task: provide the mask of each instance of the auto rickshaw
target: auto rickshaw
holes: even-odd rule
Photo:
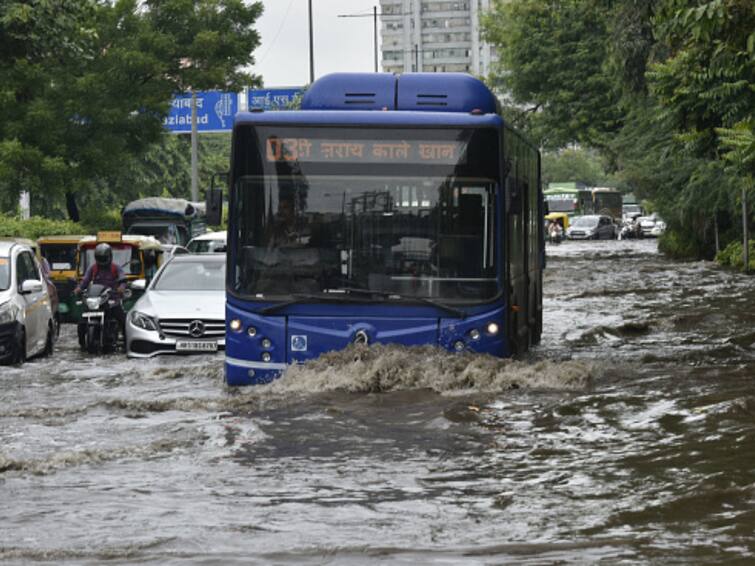
[[[545,222],[544,230],[547,240],[552,243],[560,243],[565,236],[569,223],[569,218],[566,212],[552,212],[544,216]]]
[[[50,277],[56,287],[60,303],[58,311],[61,322],[72,322],[68,299],[76,285],[75,280],[77,275],[78,255],[78,242],[87,236],[83,235],[57,235],[55,236],[45,236],[38,238],[37,243],[40,256],[46,259],[50,269]]]
[[[567,213],[561,212],[552,212],[544,216],[546,221],[551,221],[558,222],[561,226],[564,233],[569,226],[569,217]]]
[[[143,288],[132,288],[131,283],[140,279],[150,281],[162,263],[163,251],[159,241],[150,236],[134,235],[123,235],[119,232],[99,232],[97,237],[89,236],[82,238],[78,244],[78,263],[76,280],[80,282],[89,267],[94,261],[94,249],[100,243],[107,243],[112,247],[113,261],[123,269],[127,279],[127,290],[122,303],[124,311],[128,312],[138,299],[145,292]],[[74,322],[81,318],[81,300],[73,295],[68,301]]]

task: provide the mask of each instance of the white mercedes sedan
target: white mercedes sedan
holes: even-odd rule
[[[126,330],[127,353],[131,357],[149,357],[161,354],[210,353],[225,349],[225,255],[177,255],[162,266],[144,293],[127,315]],[[137,289],[145,282],[141,281],[132,283],[132,288]]]

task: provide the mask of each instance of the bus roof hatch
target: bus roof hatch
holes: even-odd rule
[[[384,110],[450,112],[473,112],[483,114],[493,114],[498,112],[498,103],[496,97],[481,81],[466,73],[407,73],[400,75],[385,73],[334,73],[322,77],[313,83],[304,95],[301,110]]]
[[[395,75],[388,73],[333,73],[322,77],[315,81],[305,93],[302,100],[301,110],[395,110]]]

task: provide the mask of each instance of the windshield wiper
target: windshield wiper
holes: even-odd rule
[[[370,301],[341,295],[339,296],[334,296],[326,294],[292,294],[292,299],[288,300],[268,306],[256,312],[263,315],[274,313],[289,306],[310,301],[321,302],[325,301],[330,302],[342,303],[357,302],[366,303]]]
[[[469,315],[462,310],[426,297],[403,295],[397,293],[352,287],[346,287],[324,291],[322,294],[293,294],[291,299],[266,307],[256,312],[263,315],[272,314],[289,306],[310,301],[322,302],[351,303],[355,302],[366,303],[372,302],[368,299],[358,299],[348,296],[349,293],[383,297],[408,302],[414,302],[426,304],[437,308],[456,317],[464,319]]]
[[[462,310],[426,297],[408,295],[404,295],[392,292],[374,290],[363,288],[346,287],[338,289],[350,293],[358,293],[368,295],[375,295],[391,299],[395,299],[408,302],[416,302],[426,304],[432,306],[463,319],[467,317],[467,313]]]

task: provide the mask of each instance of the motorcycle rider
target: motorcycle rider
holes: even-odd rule
[[[126,288],[126,277],[123,269],[112,261],[112,247],[106,243],[100,243],[95,247],[94,254],[95,261],[87,270],[80,284],[74,290],[74,294],[78,295],[92,283],[102,285],[111,289],[115,292],[115,298],[120,299],[123,295]],[[112,307],[110,311],[113,317],[118,321],[121,332],[125,335],[125,313],[119,299]],[[82,328],[80,324],[79,329],[79,341],[82,342]]]
[[[563,230],[560,223],[556,220],[551,220],[548,228],[548,232],[549,240],[554,243],[559,243],[563,236]]]

